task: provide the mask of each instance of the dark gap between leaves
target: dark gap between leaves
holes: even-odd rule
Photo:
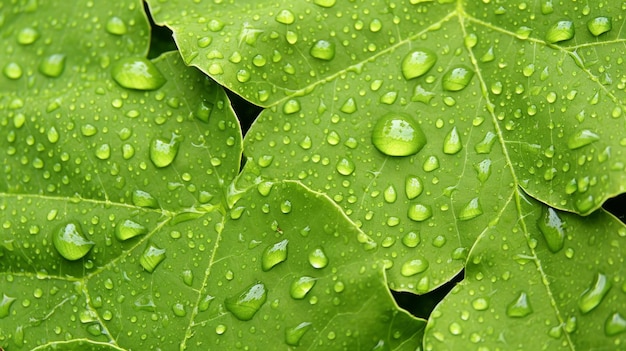
[[[435,307],[447,296],[457,283],[461,282],[464,278],[465,271],[463,270],[446,283],[434,290],[425,294],[419,295],[407,292],[397,292],[392,290],[392,294],[398,305],[413,315],[420,318],[428,319]]]
[[[604,203],[603,208],[615,216],[624,223],[626,223],[626,194],[622,194],[610,199],[609,199]]]
[[[177,50],[177,47],[173,38],[173,33],[168,27],[162,26],[157,25],[154,21],[147,3],[144,1],[144,10],[149,20],[151,30],[150,43],[149,50],[147,58],[152,59],[157,57],[166,52],[171,51]]]

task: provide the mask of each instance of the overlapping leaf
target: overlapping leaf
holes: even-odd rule
[[[176,53],[168,53],[153,61],[146,61],[148,25],[140,2],[94,3],[55,3],[1,5],[2,33],[8,48],[1,56],[0,99],[4,180],[0,181],[1,224],[0,241],[0,347],[7,350],[36,349],[126,350],[135,349],[220,349],[238,346],[262,350],[282,339],[289,348],[297,345],[326,349],[341,349],[354,344],[404,350],[422,339],[424,323],[397,308],[385,284],[382,267],[362,245],[370,241],[327,198],[295,183],[262,183],[243,192],[233,194],[231,184],[239,170],[241,155],[241,130],[223,90],[197,70],[186,67]],[[365,302],[360,292],[366,289],[371,292]]]

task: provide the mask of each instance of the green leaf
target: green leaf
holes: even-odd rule
[[[91,3],[70,4],[55,1],[44,4],[29,3],[0,6],[0,29],[9,49],[0,56],[4,74],[0,79],[0,112],[2,163],[5,176],[0,183],[0,347],[9,350],[79,349],[84,350],[179,349],[268,348],[279,343],[313,349],[341,349],[358,345],[369,348],[409,350],[422,340],[425,322],[409,315],[395,304],[385,282],[383,265],[366,250],[371,250],[370,240],[325,196],[294,182],[263,183],[243,190],[231,186],[240,168],[242,145],[241,129],[223,89],[195,69],[186,67],[176,53],[167,53],[152,61],[146,59],[148,26],[139,1],[117,2],[115,6]],[[12,74],[17,64],[22,75]]]

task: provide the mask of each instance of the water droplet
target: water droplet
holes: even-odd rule
[[[4,318],[8,316],[9,316],[10,312],[11,305],[18,299],[14,297],[11,297],[3,293],[2,299],[0,301],[0,319]]]
[[[622,333],[626,331],[626,319],[617,312],[615,312],[606,320],[604,328],[605,334],[608,336],[614,336]],[[2,306],[1,304],[0,302],[0,306]],[[0,318],[2,317],[0,314]]]
[[[285,341],[287,345],[294,346],[298,346],[301,340],[304,335],[311,327],[311,323],[307,322],[303,322],[297,325],[297,326],[285,329]]]
[[[427,259],[418,258],[405,262],[401,268],[401,274],[406,277],[409,277],[417,274],[426,271],[429,265]]]
[[[409,206],[407,216],[412,220],[420,222],[430,218],[432,215],[432,210],[430,206],[418,203],[414,203]]]
[[[427,73],[435,64],[437,60],[436,54],[429,50],[425,49],[419,49],[411,52],[405,56],[402,62],[401,69],[403,75],[407,80],[416,78],[421,76]]]
[[[475,145],[475,151],[479,154],[486,154],[491,152],[492,147],[496,140],[496,134],[493,133],[489,131],[481,141]]]
[[[393,156],[408,156],[418,152],[426,145],[426,137],[420,126],[408,115],[396,114],[387,114],[379,119],[373,129],[372,134],[372,143],[379,151],[386,155]]]
[[[262,267],[263,271],[268,271],[278,264],[286,260],[287,258],[287,246],[289,241],[285,238],[284,240],[269,246],[265,249],[262,255]]]
[[[431,155],[424,161],[422,169],[426,172],[431,172],[439,168],[440,166],[437,156]]]
[[[611,283],[603,273],[597,273],[594,278],[592,285],[584,291],[580,297],[578,302],[578,306],[581,312],[585,314],[596,308],[602,301],[611,288],[612,287]]]
[[[127,219],[118,223],[115,230],[115,235],[118,240],[123,241],[130,239],[137,236],[142,235],[147,233],[147,228],[140,224],[129,219]]]
[[[132,203],[136,206],[147,208],[159,208],[158,201],[151,194],[141,190],[135,190],[132,195]]]
[[[396,201],[397,197],[397,193],[395,187],[392,186],[394,185],[389,185],[384,191],[383,193],[385,201],[388,203],[393,203]]]
[[[315,58],[323,60],[328,61],[333,59],[335,55],[335,44],[331,42],[324,40],[319,40],[311,47],[310,51],[310,55]]]
[[[78,223],[70,222],[63,225],[54,232],[52,239],[54,246],[61,256],[68,260],[77,260],[85,256],[95,244],[95,243],[85,238],[83,234],[82,229]]]
[[[549,207],[543,207],[542,216],[538,219],[537,224],[538,227],[542,233],[547,243],[549,250],[554,253],[559,251],[564,247],[565,229],[565,225],[555,210]]]
[[[60,136],[56,128],[53,126],[48,130],[47,135],[48,140],[50,143],[54,143],[58,142]]]
[[[49,77],[54,78],[60,76],[64,70],[65,66],[65,60],[66,56],[63,54],[54,54],[47,57],[43,60],[39,66],[39,71],[43,74]]]
[[[552,0],[543,0],[541,4],[541,13],[545,15],[552,13],[553,13],[554,9],[553,3]]]
[[[158,265],[166,258],[165,254],[167,250],[159,248],[159,247],[152,243],[151,243],[147,245],[140,258],[139,261],[142,267],[147,271],[151,273],[155,270]]]
[[[125,22],[120,18],[116,16],[112,16],[114,17],[109,18],[106,24],[106,31],[111,34],[116,35],[123,35],[127,33],[127,28]]]
[[[408,199],[411,200],[417,197],[422,193],[424,188],[421,180],[418,176],[412,175],[408,175],[405,179],[405,193]]]
[[[572,150],[580,148],[599,140],[601,138],[597,134],[589,130],[580,130],[574,134],[568,139],[567,146]]]
[[[289,99],[283,106],[283,112],[286,114],[292,114],[300,111],[301,107],[299,101],[294,99]]]
[[[546,34],[546,41],[549,43],[555,43],[565,41],[573,38],[575,33],[574,26],[573,22],[566,20],[561,20],[556,23],[549,28]]]
[[[225,299],[224,304],[227,310],[231,312],[236,318],[242,321],[247,321],[252,319],[253,317],[267,300],[267,291],[265,285],[262,283],[258,282],[245,288],[234,296]]]
[[[187,313],[185,307],[182,303],[176,303],[172,306],[172,310],[175,315],[179,317],[184,317],[186,314]]]
[[[612,23],[611,18],[602,16],[601,17],[597,17],[587,22],[587,27],[590,33],[595,36],[598,36],[611,30],[612,28]]]
[[[97,158],[101,160],[105,160],[109,158],[111,154],[111,148],[109,144],[106,143],[101,145],[96,149],[95,154]]]
[[[20,65],[14,62],[10,62],[5,65],[5,66],[3,70],[4,75],[8,78],[14,80],[21,78],[23,71]]]
[[[290,24],[294,23],[295,19],[294,13],[287,9],[283,9],[277,14],[275,18],[277,22],[284,24]]]
[[[429,104],[432,99],[435,95],[434,93],[426,90],[420,85],[417,85],[414,90],[413,94],[411,98],[411,101],[424,103],[425,104]]]
[[[462,143],[457,128],[453,126],[453,129],[448,133],[444,139],[443,152],[450,155],[458,153],[462,148]]]
[[[406,233],[402,238],[402,243],[406,246],[410,248],[413,248],[417,246],[421,242],[421,238],[419,234],[419,233],[411,231],[411,232]]]
[[[166,82],[165,78],[153,63],[149,60],[145,58],[123,58],[116,63],[112,69],[112,77],[122,87],[130,89],[143,90],[155,90],[161,87]]]
[[[479,163],[474,165],[474,168],[477,173],[477,177],[481,183],[483,183],[490,177],[491,173],[491,160],[489,159],[485,159]]]
[[[182,272],[182,277],[184,284],[188,286],[192,286],[193,284],[194,274],[193,276],[193,271],[189,269],[187,269]]]
[[[348,114],[354,113],[357,109],[356,103],[354,99],[352,98],[350,98],[345,101],[345,103],[341,106],[340,111],[341,111]]]
[[[314,3],[319,6],[327,8],[329,8],[335,5],[336,1],[337,0],[314,0]]]
[[[308,257],[309,262],[313,268],[320,269],[325,268],[328,264],[329,260],[324,251],[321,247],[318,247],[309,254]]]
[[[444,90],[451,91],[459,91],[465,88],[470,82],[474,74],[474,72],[465,66],[458,66],[451,69],[444,74],[442,78],[442,86]]]
[[[19,31],[17,35],[17,42],[22,45],[29,45],[35,42],[39,37],[39,32],[35,29],[30,27],[26,27]]]
[[[517,318],[521,318],[526,316],[532,313],[533,311],[527,296],[526,292],[521,292],[515,301],[508,305],[506,312],[509,317]]]
[[[483,311],[488,309],[489,307],[489,302],[486,298],[481,297],[474,299],[472,302],[472,306],[475,310],[479,311]]]
[[[297,299],[304,299],[304,298],[314,286],[316,282],[315,278],[307,276],[303,276],[292,282],[290,289],[290,294],[292,298]]]
[[[463,221],[472,219],[477,217],[483,214],[483,213],[478,197],[472,199],[461,209],[459,213],[458,218]]]
[[[346,176],[351,174],[354,172],[355,168],[355,164],[351,160],[346,158],[341,158],[337,163],[336,168],[339,173]]]
[[[169,141],[165,140],[161,138],[153,138],[150,144],[149,153],[150,159],[155,166],[159,168],[166,167],[172,163],[176,157],[179,149],[181,136],[172,133],[172,135]]]

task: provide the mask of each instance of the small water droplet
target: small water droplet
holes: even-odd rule
[[[463,221],[472,219],[477,217],[483,214],[482,208],[480,204],[478,197],[472,199],[461,209],[459,213],[458,218]]]
[[[559,251],[564,247],[565,229],[565,225],[555,210],[549,207],[543,207],[542,215],[537,222],[537,226],[542,233],[547,243],[549,250],[554,253]]]
[[[65,66],[65,60],[66,56],[63,54],[54,54],[47,57],[40,63],[39,67],[39,71],[43,74],[49,77],[54,78],[59,76],[63,73]]]
[[[437,60],[436,54],[431,51],[427,49],[419,49],[411,52],[405,56],[402,62],[401,66],[401,70],[403,75],[407,80],[416,78],[421,76],[427,73],[435,64]]]
[[[290,294],[292,298],[300,300],[304,298],[311,290],[314,286],[316,282],[315,278],[307,276],[302,276],[292,282],[290,289]]]
[[[587,27],[590,33],[595,36],[598,36],[611,30],[612,28],[612,20],[608,17],[601,16],[593,19],[587,22]]]
[[[458,66],[449,70],[443,75],[442,80],[442,86],[444,90],[451,91],[459,91],[467,87],[471,80],[474,74],[474,72],[465,66]]]
[[[166,82],[165,78],[153,63],[149,60],[145,58],[134,58],[133,57],[120,59],[112,68],[112,77],[122,87],[130,89],[143,90],[155,90],[161,87]]]
[[[182,272],[182,277],[184,284],[188,286],[192,286],[193,284],[194,274],[193,276],[193,271],[189,269],[187,269]]]
[[[408,199],[411,200],[417,197],[422,193],[424,188],[421,180],[418,176],[412,175],[408,175],[405,179],[405,193]]]
[[[120,18],[116,16],[114,16],[109,18],[107,22],[105,27],[107,32],[114,35],[123,35],[127,33],[127,28],[125,22]]]
[[[496,140],[496,134],[493,133],[489,131],[481,141],[475,145],[475,151],[479,154],[486,154],[491,152],[492,147]]]
[[[414,203],[409,206],[407,216],[412,220],[420,222],[429,219],[432,215],[432,211],[431,206],[418,203]]]
[[[158,168],[163,168],[169,166],[173,162],[177,155],[179,149],[181,136],[172,133],[172,135],[169,141],[161,138],[153,138],[150,144],[149,151],[149,155],[150,159],[154,165]]]
[[[422,258],[418,258],[405,262],[401,268],[401,274],[406,277],[409,277],[417,274],[426,271],[429,265],[427,260]]]
[[[481,183],[483,183],[488,180],[491,174],[491,160],[489,159],[485,159],[479,163],[474,165],[474,168],[477,173],[477,177]]]
[[[431,172],[439,168],[440,167],[439,160],[436,155],[430,155],[424,162],[422,167],[425,172]]]
[[[414,90],[411,99],[411,101],[424,103],[425,104],[429,104],[432,99],[435,95],[434,93],[426,90],[420,85],[417,85]]]
[[[556,23],[549,28],[546,34],[545,40],[549,43],[555,43],[565,41],[573,38],[575,33],[574,26],[573,22],[568,20],[561,20]]]
[[[333,59],[335,55],[335,44],[331,42],[324,40],[319,40],[311,47],[310,51],[310,55],[315,58],[322,60],[328,61]]]
[[[605,323],[604,328],[605,334],[608,336],[614,336],[622,333],[626,331],[626,319],[617,312],[615,312],[609,316]],[[1,314],[0,317],[1,319]]]
[[[481,297],[474,299],[472,302],[472,306],[475,310],[479,311],[483,311],[488,309],[489,307],[489,302],[486,298]]]
[[[578,302],[578,306],[581,312],[585,314],[596,308],[602,301],[611,288],[612,285],[609,279],[605,275],[601,273],[597,273],[594,278],[594,280],[589,288],[586,289],[580,297]]]
[[[154,244],[150,242],[146,247],[141,256],[139,262],[144,269],[149,272],[152,273],[156,268],[166,257],[166,250],[160,248]]]
[[[289,115],[300,111],[301,107],[299,101],[295,99],[291,99],[287,101],[286,101],[284,105],[283,106],[283,111],[284,113]]]
[[[462,148],[462,144],[460,136],[456,127],[452,127],[454,128],[448,133],[444,139],[443,152],[450,155],[458,153]]]
[[[47,135],[48,141],[51,143],[57,143],[59,139],[60,136],[56,128],[53,126],[48,130]]]
[[[352,98],[350,98],[345,101],[345,103],[341,106],[340,111],[341,111],[345,113],[350,114],[354,113],[357,109],[356,103],[354,99]]]
[[[148,230],[142,225],[136,222],[129,219],[127,219],[118,223],[115,229],[115,235],[118,240],[123,241],[130,239],[137,236],[146,234]]]
[[[11,297],[3,293],[2,299],[0,301],[0,319],[4,318],[10,315],[10,310],[11,306],[17,299],[18,298],[12,297]]]
[[[135,190],[132,195],[132,203],[136,206],[147,208],[155,208],[153,209],[159,208],[158,202],[150,193],[140,190]]]
[[[321,247],[319,247],[315,249],[308,255],[309,264],[310,263],[313,268],[320,269],[324,268],[328,265],[329,261],[329,260],[324,251]]]
[[[384,191],[383,193],[385,201],[388,203],[393,203],[396,201],[397,197],[397,193],[395,188],[393,185],[389,185]]]
[[[378,120],[372,131],[372,143],[379,151],[386,155],[393,156],[407,156],[412,155],[420,151],[426,145],[426,137],[420,126],[410,117],[407,115],[393,113],[385,115]]]
[[[303,322],[297,325],[297,326],[285,329],[285,341],[287,345],[294,346],[298,346],[301,340],[304,335],[311,327],[311,323],[307,322]]]
[[[402,243],[406,246],[410,248],[413,248],[417,246],[421,242],[421,238],[419,234],[419,233],[411,231],[411,232],[406,233],[402,238]]]
[[[541,4],[541,13],[545,15],[552,13],[553,13],[554,9],[553,2],[552,0],[543,0]]]
[[[341,174],[345,176],[347,176],[353,173],[355,169],[355,164],[351,160],[346,158],[342,158],[337,162],[336,167],[337,171]]]
[[[111,153],[111,148],[109,144],[106,143],[101,145],[96,149],[95,154],[98,159],[102,160],[106,160],[110,157]]]
[[[30,27],[26,27],[19,31],[17,35],[17,42],[22,45],[29,45],[33,43],[38,39],[40,35],[38,31],[35,29]]]
[[[21,78],[23,71],[20,65],[14,62],[10,62],[5,65],[5,66],[3,70],[3,74],[8,78],[14,80]]]
[[[262,255],[262,267],[263,271],[268,271],[280,263],[285,261],[287,258],[287,247],[289,241],[285,238],[284,240],[269,246],[265,249]]]
[[[568,140],[567,145],[571,150],[574,150],[588,145],[594,142],[599,140],[601,138],[597,134],[589,130],[581,130],[572,135]]]
[[[265,285],[260,281],[245,288],[234,296],[225,299],[224,304],[227,310],[231,312],[236,318],[242,321],[250,321],[267,300],[267,291]]]
[[[512,303],[507,306],[506,314],[510,317],[517,318],[521,318],[526,316],[532,313],[533,311],[531,306],[527,295],[525,292],[521,292],[518,296]]]
[[[290,24],[294,23],[295,19],[294,13],[287,9],[283,9],[277,14],[275,18],[277,22],[284,24]]]

